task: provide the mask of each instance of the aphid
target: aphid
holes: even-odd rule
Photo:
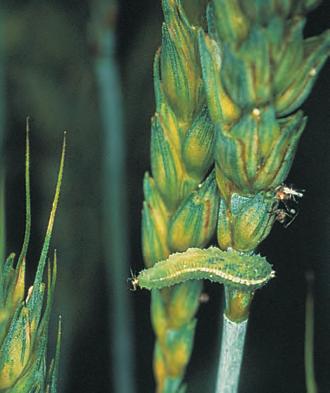
[[[223,251],[215,247],[211,247],[207,249],[190,248],[186,252],[173,254],[166,260],[158,262],[151,268],[143,270],[132,283],[142,288],[153,289],[159,289],[181,283],[188,280],[196,280],[205,279],[231,286],[235,288],[246,290],[254,290],[263,286],[275,275],[266,259],[258,255],[242,254],[234,251],[230,252]]]
[[[276,220],[282,224],[284,224],[284,227],[287,228],[296,218],[298,214],[298,212],[294,209],[275,209],[273,213],[275,214],[276,218]]]
[[[277,200],[284,203],[289,200],[294,200],[292,201],[297,202],[297,198],[302,198],[305,191],[306,190],[297,190],[291,187],[287,186],[283,184],[275,188],[275,196]]]
[[[130,278],[126,279],[128,280],[126,281],[130,283],[130,288],[128,288],[132,291],[136,291],[138,287],[139,282],[138,281],[137,277],[133,272],[131,268],[130,270],[130,274],[131,274]]]

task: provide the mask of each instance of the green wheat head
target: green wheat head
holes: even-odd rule
[[[219,200],[214,171],[210,171],[213,159],[214,129],[207,110],[198,51],[198,30],[190,24],[180,3],[173,0],[164,0],[163,7],[165,21],[162,28],[162,46],[155,56],[154,69],[154,77],[156,101],[156,113],[152,120],[151,151],[152,177],[147,173],[144,180],[143,235],[143,251],[146,265],[150,267],[177,251],[184,251],[190,247],[204,247],[210,240],[215,230]],[[199,298],[202,287],[201,282],[192,281],[170,289],[159,291],[153,291],[151,310],[153,326],[156,334],[156,343],[154,357],[154,367],[158,392],[179,392],[186,365],[191,354],[196,322],[194,316],[199,304]]]
[[[247,285],[257,279],[258,269],[270,272],[267,261],[253,253],[259,243],[267,237],[276,219],[280,201],[278,191],[288,175],[300,138],[306,124],[306,118],[299,108],[310,92],[318,74],[329,53],[330,37],[329,30],[320,36],[304,39],[305,14],[319,2],[311,0],[212,0],[206,8],[207,26],[199,27],[191,24],[179,0],[162,0],[165,21],[162,30],[162,46],[155,56],[154,73],[156,104],[156,114],[152,120],[151,151],[152,178],[147,174],[144,181],[143,234],[143,253],[147,269],[138,276],[135,283],[153,290],[151,310],[153,327],[156,334],[154,365],[158,392],[181,392],[183,374],[191,353],[195,323],[194,316],[198,306],[201,287],[195,279],[208,278],[212,271],[226,287],[227,316],[234,321],[246,319],[253,292]],[[219,249],[205,249],[202,260],[199,253],[187,249],[205,247],[216,231]],[[203,20],[203,6],[194,21]],[[217,253],[225,260],[215,260],[211,255]],[[184,3],[189,10],[190,1]],[[174,252],[182,252],[169,258]]]
[[[226,1],[218,0],[212,2],[208,9],[208,35],[200,30],[199,41],[204,81],[211,116],[216,128],[215,164],[217,175],[217,181],[222,198],[218,223],[218,241],[221,248],[225,250],[229,247],[243,251],[253,250],[268,234],[273,222],[269,206],[268,192],[275,189],[284,182],[290,170],[300,137],[306,124],[306,118],[298,108],[309,94],[319,72],[329,53],[330,35],[328,31],[317,37],[303,39],[303,28],[305,24],[305,13],[316,4],[311,1]],[[237,230],[237,226],[245,226],[250,233]],[[248,215],[246,205],[255,206]]]
[[[30,176],[29,133],[27,129],[25,178],[26,192],[26,224],[24,242],[17,262],[15,262],[15,255],[11,254],[4,263],[0,263],[0,392],[13,393],[56,393],[57,377],[60,347],[61,325],[59,320],[56,354],[48,369],[46,362],[48,328],[55,286],[57,264],[55,252],[52,262],[47,260],[50,241],[59,197],[64,165],[65,145],[64,141],[56,189],[47,229],[33,285],[26,291],[25,282],[26,256],[29,242],[31,222],[30,191]],[[43,281],[44,270],[47,266],[47,286]]]

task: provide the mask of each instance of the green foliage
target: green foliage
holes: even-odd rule
[[[45,237],[33,284],[26,293],[25,282],[26,257],[29,241],[31,224],[29,159],[29,133],[27,129],[26,154],[26,171],[25,175],[26,191],[26,224],[24,240],[21,253],[16,264],[14,254],[10,255],[5,262],[0,264],[0,356],[0,391],[11,393],[32,393],[43,392],[56,393],[56,378],[59,362],[60,326],[58,332],[58,339],[55,360],[47,372],[46,361],[48,327],[55,286],[57,266],[56,254],[54,254],[53,262],[47,262],[48,251],[59,197],[63,173],[65,150],[65,139],[64,141],[55,194]],[[47,286],[43,281],[43,276],[47,263]]]

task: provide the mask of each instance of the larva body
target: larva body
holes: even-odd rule
[[[211,281],[220,283],[243,290],[253,290],[261,287],[274,277],[274,272],[265,258],[258,255],[249,255],[240,253],[233,251],[223,251],[215,247],[211,247],[207,249],[190,248],[186,252],[173,254],[166,260],[157,263],[151,268],[141,271],[137,278],[137,283],[141,288],[154,289],[159,289],[177,284],[189,280],[195,280],[206,279]]]

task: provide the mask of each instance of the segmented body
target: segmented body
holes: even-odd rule
[[[270,279],[274,277],[274,272],[265,258],[258,255],[249,255],[240,253],[233,251],[223,251],[215,247],[211,247],[205,250],[194,248],[188,249],[186,252],[173,254],[166,260],[156,264],[151,268],[143,270],[137,278],[138,285],[143,288],[152,289],[158,289],[171,286],[189,280],[193,280],[206,279],[241,289],[252,290],[259,288],[266,284]]]

